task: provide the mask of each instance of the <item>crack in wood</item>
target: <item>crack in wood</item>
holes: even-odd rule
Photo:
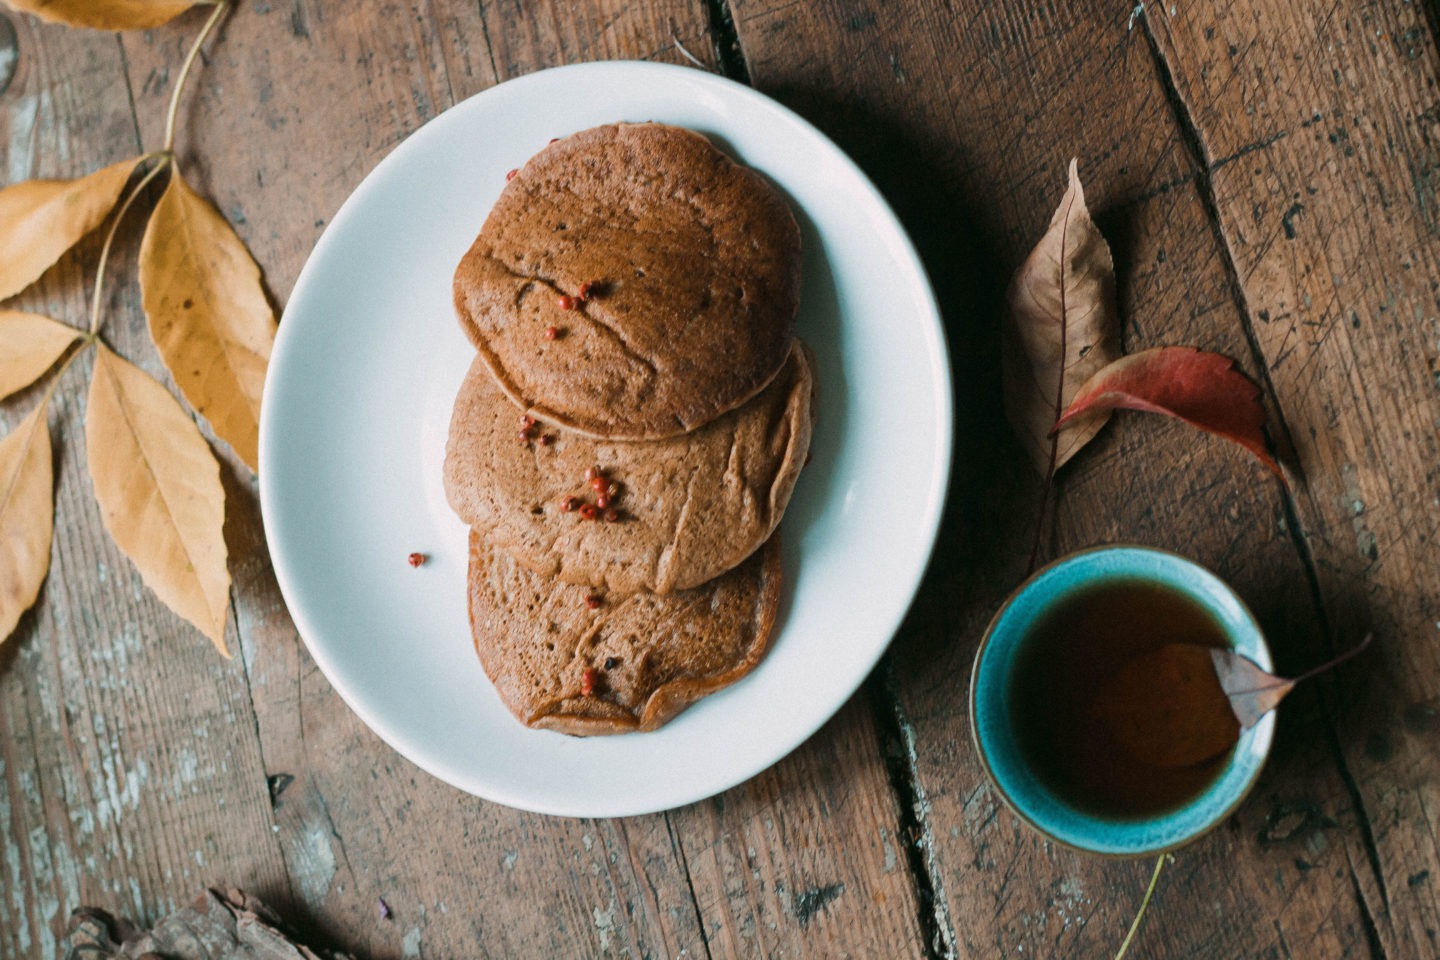
[[[935,845],[926,799],[917,768],[914,731],[901,706],[891,654],[887,654],[867,685],[886,771],[898,808],[897,839],[902,845],[917,899],[919,923],[928,960],[952,960],[958,955],[956,934],[949,920],[948,905],[940,873],[933,861]]]
[[[679,860],[695,914],[696,924],[706,959],[711,960],[712,954],[708,936],[705,930],[705,923],[694,886],[687,858],[683,846],[675,832],[671,814],[668,812],[663,815],[667,833],[673,849]]]
[[[131,120],[135,135],[135,148],[137,152],[143,152],[143,137],[134,90],[134,85],[130,75],[130,66],[121,33],[116,32],[115,37],[121,68],[121,74],[125,79],[124,88],[131,115]]]
[[[1360,910],[1360,915],[1364,928],[1365,938],[1371,954],[1372,960],[1386,960],[1387,955],[1378,933],[1374,919],[1361,885],[1352,862],[1350,873],[1353,891]]]
[[[482,3],[479,11],[480,15],[479,20],[480,32],[484,43],[486,56],[489,62],[492,76],[497,84],[504,79],[500,74],[495,56],[493,43],[491,38],[488,19],[484,14],[484,4]],[[447,83],[449,80],[449,72],[447,63]]]
[[[1147,18],[1143,27],[1161,84],[1192,164],[1198,194],[1216,240],[1224,254],[1223,262],[1241,318],[1241,327],[1264,390],[1274,406],[1285,450],[1294,451],[1293,437],[1255,330],[1253,316],[1239,271],[1235,253],[1224,234],[1211,174],[1221,164],[1209,162],[1209,153],[1190,110],[1180,94],[1169,63]],[[1333,715],[1321,696],[1321,715],[1338,771],[1356,815],[1366,856],[1387,917],[1389,913],[1389,900],[1373,828],[1360,791],[1343,753]],[[1320,584],[1316,559],[1304,535],[1292,488],[1283,485],[1280,494],[1287,530],[1300,559],[1321,631],[1330,641],[1332,653],[1335,643]],[[1383,960],[1386,956],[1368,900],[1351,863],[1351,876],[1373,959]],[[1292,457],[1286,458],[1299,479],[1298,487],[1308,489],[1300,464]]]
[[[254,642],[252,638],[247,638],[242,630],[239,611],[232,598],[231,605],[242,675],[247,701],[251,707],[249,713],[254,733],[260,771],[265,772],[269,769],[265,759],[265,743],[258,710],[254,706],[256,701],[254,685],[251,672],[256,653],[252,648]],[[279,795],[290,784],[276,785],[267,773],[266,782],[268,795],[270,799],[269,812],[270,838],[274,845],[274,853],[285,866],[285,900],[280,903],[281,909],[291,907],[298,903],[295,879],[288,865],[285,847],[277,835],[278,823],[275,817]],[[296,710],[303,726],[303,709],[299,695],[297,670],[297,689]]]
[[[1339,774],[1352,804],[1357,813],[1363,847],[1376,883],[1385,917],[1390,915],[1390,901],[1378,846],[1371,821],[1364,804],[1363,795],[1345,759],[1332,714],[1324,697],[1321,697],[1321,714],[1326,724],[1331,750],[1336,759]],[[1367,904],[1361,903],[1366,909],[1367,920],[1374,925]]]
[[[747,85],[751,85],[750,70],[738,34],[728,0],[705,0],[705,4],[710,31],[721,73],[728,78]]]

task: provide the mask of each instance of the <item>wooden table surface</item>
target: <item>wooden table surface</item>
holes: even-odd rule
[[[1121,415],[1062,474],[1048,556],[1110,540],[1174,548],[1221,572],[1259,614],[1284,672],[1299,672],[1374,631],[1376,646],[1332,676],[1303,687],[1282,708],[1276,749],[1255,792],[1219,830],[1174,855],[1132,957],[1429,958],[1440,956],[1440,220],[1440,16],[1433,4],[1396,0],[1033,3],[1028,0],[588,0],[541,2],[247,0],[226,16],[183,100],[179,149],[190,177],[239,228],[280,307],[321,230],[364,175],[408,134],[458,100],[507,79],[560,63],[617,58],[690,62],[753,85],[817,123],[874,178],[918,243],[943,306],[956,381],[957,443],[949,509],[937,553],[911,613],[878,671],[819,734],[770,770],[718,797],[660,815],[593,821],[534,816],[469,797],[423,774],[372,735],[317,672],[284,608],[265,548],[253,474],[227,459],[231,661],[157,602],[104,532],[84,466],[83,387],[93,353],[69,370],[51,407],[59,509],[51,572],[38,603],[0,652],[0,957],[51,957],[72,908],[91,903],[150,922],[216,881],[245,886],[322,940],[365,957],[1111,957],[1147,885],[1151,862],[1096,860],[1041,841],[1000,805],[971,748],[964,707],[970,660],[986,619],[1025,571],[1039,488],[999,411],[998,331],[1004,282],[1045,226],[1076,155],[1093,211],[1116,251],[1125,350],[1184,343],[1231,354],[1263,385],[1276,441],[1294,465],[1288,489],[1236,448],[1160,418]],[[159,145],[173,76],[207,13],[198,8],[157,29],[119,34],[54,26],[5,10],[19,49],[0,106],[5,181],[76,176]],[[108,342],[158,376],[134,277],[140,219],[121,227],[105,311]],[[83,323],[100,239],[95,236],[7,305]],[[33,391],[0,407],[7,431],[34,405]]]

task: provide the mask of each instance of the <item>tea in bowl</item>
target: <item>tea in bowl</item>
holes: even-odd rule
[[[1207,648],[1228,647],[1269,671],[1272,663],[1259,626],[1234,591],[1207,569],[1168,551],[1132,546],[1108,546],[1077,552],[1038,571],[1013,593],[991,622],[977,652],[969,689],[971,728],[982,762],[1002,798],[1021,819],[1052,840],[1083,851],[1115,856],[1146,856],[1186,844],[1224,820],[1240,803],[1258,777],[1274,736],[1273,712],[1242,731],[1210,666]]]

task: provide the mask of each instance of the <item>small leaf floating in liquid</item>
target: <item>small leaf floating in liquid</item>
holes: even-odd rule
[[[1212,648],[1198,644],[1172,643],[1131,659],[1116,674],[1097,697],[1097,711],[1117,741],[1137,759],[1162,770],[1189,767],[1219,755],[1235,745],[1241,731],[1211,661]]]
[[[1292,679],[1281,678],[1269,673],[1244,656],[1227,649],[1212,649],[1211,654],[1220,683],[1242,728],[1247,730],[1280,702],[1298,683],[1336,667],[1367,649],[1373,639],[1373,633],[1368,632],[1359,644],[1344,653],[1311,669]]]
[[[1233,649],[1173,642],[1127,662],[1110,681],[1098,699],[1097,713],[1113,735],[1132,755],[1158,768],[1171,769],[1201,763],[1230,749],[1244,732],[1277,706],[1299,682],[1339,665],[1367,648],[1374,635],[1368,634],[1355,648],[1292,679],[1275,676]]]
[[[1249,659],[1231,649],[1213,649],[1209,651],[1219,681],[1234,714],[1242,729],[1253,727],[1265,714],[1274,709],[1295,686],[1295,680],[1281,678],[1269,673]]]

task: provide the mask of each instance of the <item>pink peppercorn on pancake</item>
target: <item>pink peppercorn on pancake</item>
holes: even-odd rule
[[[500,391],[479,359],[472,365],[453,410],[444,470],[446,493],[456,514],[527,569],[558,580],[629,592],[643,589],[663,593],[696,586],[736,566],[770,537],[787,506],[810,446],[814,409],[812,359],[804,344],[796,339],[781,373],[749,403],[690,433],[657,442],[597,440],[527,416]]]
[[[533,417],[593,436],[617,439],[659,439],[691,431],[748,401],[777,375],[788,356],[800,289],[800,234],[788,204],[760,174],[735,163],[695,132],[654,123],[604,125],[555,141],[529,160],[508,182],[454,276],[454,299],[460,323],[503,391]]]
[[[527,725],[580,736],[654,730],[697,699],[731,684],[750,672],[764,656],[775,626],[782,577],[778,534],[738,567],[697,588],[661,595],[646,592],[602,594],[530,573],[472,529],[468,577],[470,619],[475,646],[482,665],[508,709]]]

